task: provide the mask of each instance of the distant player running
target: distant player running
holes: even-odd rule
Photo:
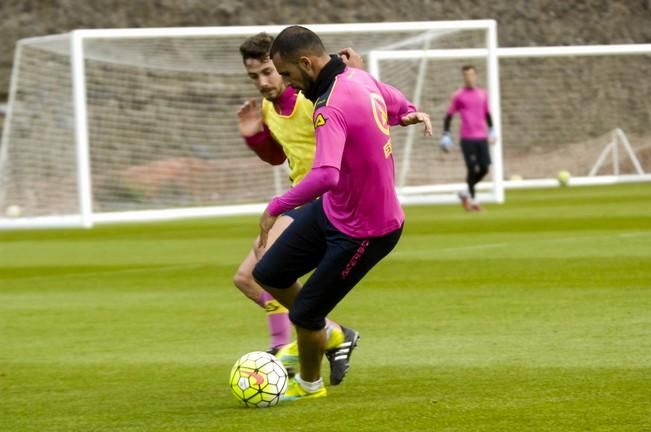
[[[312,169],[303,181],[283,195],[272,200],[260,220],[260,245],[266,247],[273,224],[282,213],[298,207],[294,221],[268,250],[253,270],[254,279],[290,310],[290,318],[296,327],[300,356],[300,371],[290,383],[284,398],[288,400],[326,396],[326,390],[321,377],[320,367],[327,339],[325,318],[370,269],[393,249],[401,235],[404,215],[396,195],[390,126],[426,123],[426,133],[432,134],[428,115],[417,111],[397,89],[379,82],[363,70],[348,67],[336,56],[329,56],[318,36],[304,27],[292,26],[282,30],[271,47],[271,57],[278,71],[296,88],[302,89],[315,104],[314,121],[316,140],[316,154]],[[303,287],[297,283],[298,278],[315,269]]]
[[[458,112],[461,116],[461,125],[460,130],[461,146],[467,170],[466,178],[468,190],[459,194],[464,209],[468,211],[480,211],[481,207],[476,197],[475,187],[488,173],[491,162],[488,141],[492,144],[496,141],[492,120],[489,108],[487,94],[485,90],[477,86],[477,75],[475,67],[471,65],[462,66],[464,87],[457,90],[453,96],[444,121],[444,130],[441,140],[441,148],[447,152],[453,144],[450,132],[451,121],[454,114]],[[486,124],[491,129],[487,132]]]
[[[297,185],[311,169],[315,151],[315,141],[312,117],[314,109],[313,104],[291,86],[286,86],[268,55],[274,37],[262,32],[248,39],[241,45],[240,50],[246,71],[263,98],[261,107],[256,100],[248,100],[238,111],[239,129],[246,142],[262,160],[274,165],[280,164],[288,159],[292,184]],[[296,342],[291,343],[291,324],[288,317],[288,311],[254,281],[251,274],[256,263],[264,253],[264,249],[253,247],[238,269],[234,277],[234,284],[248,297],[266,310],[271,338],[270,352],[276,354],[292,374],[298,362],[298,350]],[[331,382],[336,385],[342,381],[349,366],[350,354],[354,348],[352,341],[358,337],[356,332],[327,320],[328,341],[326,347],[331,369]],[[269,233],[269,245],[293,222],[293,215],[289,212],[280,216]],[[355,66],[361,66],[362,59],[350,48],[340,51],[343,56]],[[348,354],[342,358],[339,354],[342,348],[346,349]]]

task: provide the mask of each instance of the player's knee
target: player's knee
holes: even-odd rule
[[[239,269],[233,277],[233,282],[236,287],[244,294],[251,299],[256,300],[257,298],[257,290],[255,289],[254,282],[253,278],[251,274],[243,271]]]
[[[326,325],[325,317],[314,313],[306,309],[299,302],[295,302],[289,312],[289,319],[295,326],[307,329],[308,330],[317,331],[323,329]]]
[[[233,278],[233,282],[235,286],[241,290],[245,288],[250,285],[250,284],[253,280],[252,276],[241,270],[239,270],[234,274]]]

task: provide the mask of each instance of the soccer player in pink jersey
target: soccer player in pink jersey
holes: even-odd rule
[[[397,89],[377,81],[365,71],[348,67],[336,56],[329,56],[318,36],[304,27],[292,26],[283,30],[276,38],[271,49],[271,57],[279,73],[294,87],[302,90],[315,105],[314,120],[316,143],[316,153],[312,169],[301,183],[284,194],[272,199],[260,220],[260,246],[266,245],[269,231],[278,215],[297,207],[294,221],[273,244],[255,267],[253,274],[256,281],[289,309],[290,319],[296,327],[300,356],[300,372],[291,381],[285,396],[287,400],[327,395],[321,376],[321,361],[324,354],[325,317],[364,276],[367,272],[395,247],[401,235],[404,218],[396,193],[390,126],[425,123],[425,134],[431,135],[431,125],[428,115],[418,111]],[[297,279],[315,269],[302,288]],[[337,355],[346,356],[348,352],[342,351]]]
[[[466,178],[468,190],[459,194],[463,207],[468,211],[481,211],[481,206],[476,198],[475,187],[488,173],[491,161],[488,143],[495,143],[496,137],[492,128],[492,118],[489,110],[487,92],[483,89],[477,86],[477,75],[475,67],[471,65],[464,65],[462,69],[464,86],[456,91],[453,96],[444,121],[444,131],[440,143],[443,150],[447,152],[453,144],[450,132],[450,126],[453,115],[458,112],[461,117],[460,142],[467,170]]]

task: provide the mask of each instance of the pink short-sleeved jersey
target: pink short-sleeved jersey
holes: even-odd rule
[[[324,210],[331,223],[340,231],[355,238],[382,236],[399,228],[404,223],[404,214],[399,203],[395,188],[394,162],[390,132],[390,126],[399,124],[402,116],[417,109],[396,89],[376,80],[370,74],[358,69],[346,68],[334,81],[326,93],[320,96],[315,105],[314,119],[316,143],[316,152],[313,168],[329,166],[339,169],[339,183],[323,195]]]

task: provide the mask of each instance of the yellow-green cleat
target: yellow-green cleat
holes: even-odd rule
[[[277,359],[281,361],[287,371],[289,376],[292,377],[295,375],[299,368],[299,354],[297,342],[295,341],[290,343],[282,346],[275,355]]]
[[[297,381],[296,376],[289,381],[287,390],[282,398],[283,401],[292,401],[302,399],[316,398],[323,397],[327,396],[327,391],[322,381],[320,387],[316,390],[311,392],[307,390]]]

